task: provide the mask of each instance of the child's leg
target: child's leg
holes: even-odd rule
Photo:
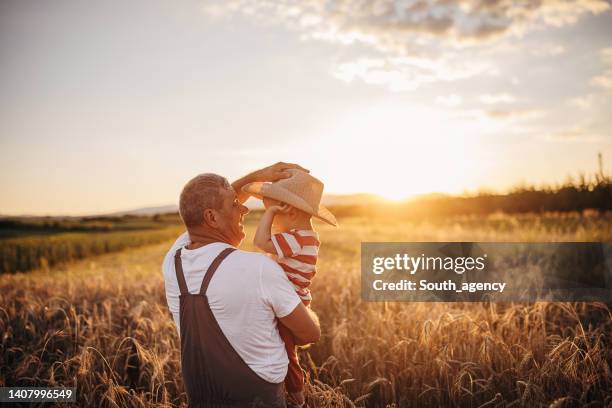
[[[278,327],[281,338],[283,339],[289,360],[288,371],[285,380],[285,387],[289,393],[303,392],[304,384],[304,378],[302,370],[299,364],[294,337],[290,330],[279,321]]]

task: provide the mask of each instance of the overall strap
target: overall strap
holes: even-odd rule
[[[229,254],[230,254],[237,249],[229,247],[223,250],[213,261],[209,267],[203,279],[200,291],[200,295],[205,295],[209,284],[214,274],[221,263]]]
[[[185,295],[189,293],[184,275],[182,266],[181,255],[182,247],[176,251],[175,256],[175,268],[177,279],[179,286],[181,295]]]

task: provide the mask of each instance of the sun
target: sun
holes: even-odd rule
[[[401,191],[394,190],[390,190],[386,192],[380,191],[376,193],[375,193],[383,198],[388,201],[398,202],[408,198],[413,194],[406,194],[405,192]]]
[[[326,175],[326,186],[335,192],[366,192],[376,194],[390,200],[400,200],[418,194],[433,192],[458,193],[468,187],[478,167],[477,156],[482,153],[471,125],[442,110],[402,104],[382,104],[351,113],[325,132],[320,142],[328,152],[335,152],[332,161],[329,155],[319,152],[319,161],[313,165],[321,173]]]

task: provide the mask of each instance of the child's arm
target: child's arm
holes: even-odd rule
[[[286,212],[289,210],[289,206],[283,203],[281,206],[273,205],[266,209],[260,221],[255,234],[254,241],[255,246],[256,246],[267,253],[274,254],[278,254],[271,239],[271,229],[274,217],[279,212]]]

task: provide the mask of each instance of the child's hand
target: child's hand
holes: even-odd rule
[[[273,205],[268,207],[267,210],[273,214],[281,213],[285,213],[289,212],[291,208],[288,204],[283,203],[279,205]]]

